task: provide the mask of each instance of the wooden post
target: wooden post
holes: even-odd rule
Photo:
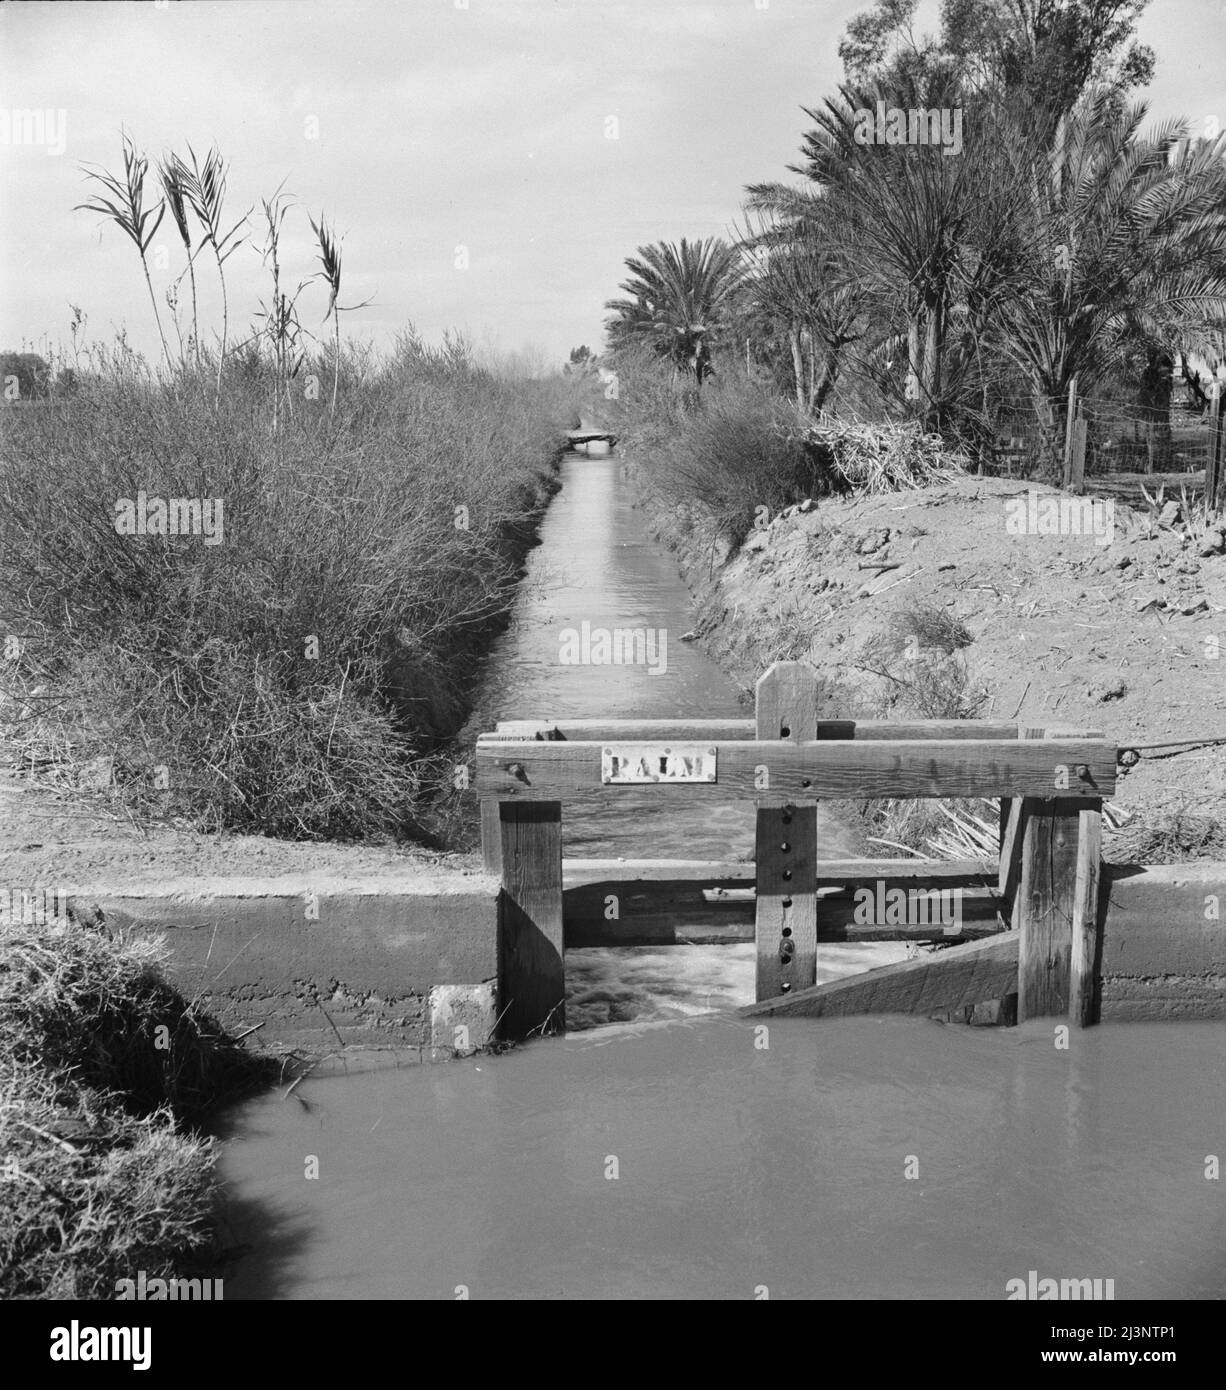
[[[1034,799],[1026,810],[1020,879],[1013,917],[1019,933],[1018,1022],[1031,1018],[1068,1015],[1070,1004],[1070,965],[1077,905],[1076,883],[1081,809],[1085,803],[1071,798]]]
[[[1029,799],[1021,797],[1001,797],[1000,802],[1001,823],[998,892],[1002,900],[1012,908],[1016,900],[1021,870],[1022,849],[1026,815],[1032,803]],[[1041,739],[1045,736],[1042,728],[1018,725],[1018,738],[1024,740]],[[1017,917],[1015,912],[1011,918],[1012,927],[1017,927]]]
[[[561,1032],[564,1028],[563,888],[562,865],[561,802],[522,802],[499,803],[502,874],[498,934],[500,1034],[508,1038],[521,1038],[534,1031]]]
[[[756,815],[756,888],[755,933],[757,957],[755,998],[760,1001],[813,986],[816,981],[816,872],[817,804],[775,806],[759,804]],[[759,680],[756,689],[756,734],[758,739],[806,741],[817,738],[817,679],[815,671],[800,662],[775,662]]]
[[[1082,807],[1080,817],[1075,889],[1073,931],[1070,967],[1070,1016],[1073,1023],[1083,1028],[1098,1021],[1097,973],[1101,954],[1101,941],[1099,929],[1099,898],[1101,867],[1101,801],[1090,807]]]
[[[481,838],[483,865],[486,872],[500,875],[502,868],[501,837],[501,824],[498,799],[486,796],[480,799],[481,827]]]
[[[1084,416],[1078,415],[1073,424],[1071,456],[1070,485],[1072,491],[1077,494],[1085,493],[1085,464],[1088,424]]]
[[[1223,385],[1215,381],[1210,403],[1210,425],[1206,471],[1205,500],[1208,507],[1213,510],[1219,509],[1222,501],[1221,477],[1224,457],[1224,427],[1226,423],[1222,409]]]
[[[1073,452],[1074,426],[1078,411],[1077,378],[1075,374],[1069,382],[1066,418],[1066,430],[1063,461],[1064,465],[1063,484],[1067,490],[1071,483]]]

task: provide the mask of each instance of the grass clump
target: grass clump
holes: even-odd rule
[[[166,951],[160,940],[114,938],[64,921],[46,926],[0,926],[0,1260],[0,1298],[114,1298],[119,1279],[181,1277],[205,1264],[214,1240],[212,1220],[218,1193],[213,1142],[193,1128],[221,1102],[236,1099],[272,1079],[276,1064],[248,1054],[211,1019],[181,997],[162,975]]]
[[[1124,827],[1113,836],[1105,853],[1112,862],[1156,865],[1186,862],[1201,859],[1219,860],[1226,857],[1226,829],[1218,817],[1197,811],[1185,804],[1170,808],[1147,820]]]
[[[986,691],[975,688],[962,651],[973,643],[973,637],[959,618],[948,610],[935,604],[914,603],[890,613],[884,629],[866,641],[854,664],[856,668],[882,682],[876,716],[909,719],[968,719],[976,717],[986,698]]]

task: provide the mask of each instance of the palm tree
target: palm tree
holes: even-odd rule
[[[1027,290],[1009,297],[1002,307],[1000,345],[1027,374],[1047,437],[1047,451],[1054,467],[1060,423],[1051,417],[1051,403],[1065,396],[1074,375],[1082,391],[1111,374],[1139,346],[1146,358],[1146,390],[1153,401],[1169,400],[1169,374],[1163,367],[1164,355],[1226,315],[1226,133],[1212,141],[1190,139],[1186,121],[1166,121],[1148,138],[1138,132],[1147,112],[1144,103],[1123,108],[1111,91],[1095,93],[1064,121],[1051,152],[1030,147],[1017,181],[1026,194],[1019,211],[1019,243],[1024,247]]]
[[[783,217],[753,233],[747,232],[742,244],[752,271],[745,287],[753,304],[765,314],[767,322],[779,325],[791,358],[795,400],[799,410],[815,413],[822,411],[842,371],[845,349],[862,338],[866,330],[865,314],[869,297],[865,287],[848,279],[831,249],[831,238],[822,221],[827,206],[816,198],[804,194],[791,210],[792,217]]]
[[[750,208],[800,225],[819,211],[822,238],[836,284],[859,287],[862,309],[871,306],[880,346],[893,358],[887,344],[899,340],[903,365],[901,394],[907,409],[931,429],[943,425],[973,359],[972,342],[982,333],[1007,277],[1010,257],[1007,235],[1010,203],[1019,196],[1005,181],[998,157],[1000,118],[986,103],[961,95],[954,80],[939,72],[922,85],[918,79],[889,91],[845,85],[818,109],[805,110],[816,126],[802,140],[803,163],[791,168],[816,186],[803,191],[772,183],[748,188]],[[950,158],[940,146],[862,144],[856,137],[858,109],[873,109],[879,99],[899,108],[966,107],[968,137],[959,155]]]
[[[629,298],[608,301],[604,307],[615,315],[605,322],[611,349],[646,336],[657,355],[672,362],[677,369],[693,373],[699,388],[712,370],[712,350],[717,344],[731,298],[744,276],[738,251],[717,238],[691,242],[683,237],[679,244],[663,242],[638,248],[637,254],[624,262],[632,274],[618,286]]]

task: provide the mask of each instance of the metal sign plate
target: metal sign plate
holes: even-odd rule
[[[716,783],[717,768],[716,747],[705,744],[693,743],[675,744],[646,743],[642,744],[622,744],[602,746],[602,784],[642,784],[657,783],[680,784]]]

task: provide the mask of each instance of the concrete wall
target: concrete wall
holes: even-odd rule
[[[496,1013],[498,881],[486,875],[418,874],[374,879],[339,890],[308,876],[170,883],[154,888],[71,893],[70,902],[79,917],[101,908],[107,923],[163,931],[171,950],[175,982],[187,996],[199,994],[206,1007],[234,1032],[263,1022],[260,1040],[319,1052],[346,1043],[447,1053],[458,1045],[476,1047],[488,1040]]]
[[[1194,862],[1146,868],[1110,867],[1104,879],[1106,901],[1101,964],[1103,1021],[1226,1019],[1226,863]]]
[[[423,1056],[444,1056],[487,1042],[496,1016],[498,880],[491,875],[415,872],[411,875],[373,875],[337,888],[320,875],[171,881],[155,888],[71,893],[72,906],[84,918],[100,907],[109,923],[165,932],[177,983],[236,1033],[262,1022],[261,1043],[297,1047],[316,1054],[355,1044]],[[1143,869],[1110,867],[1104,877],[1107,896],[1101,967],[1103,1021],[1226,1019],[1226,864],[1196,863]]]

